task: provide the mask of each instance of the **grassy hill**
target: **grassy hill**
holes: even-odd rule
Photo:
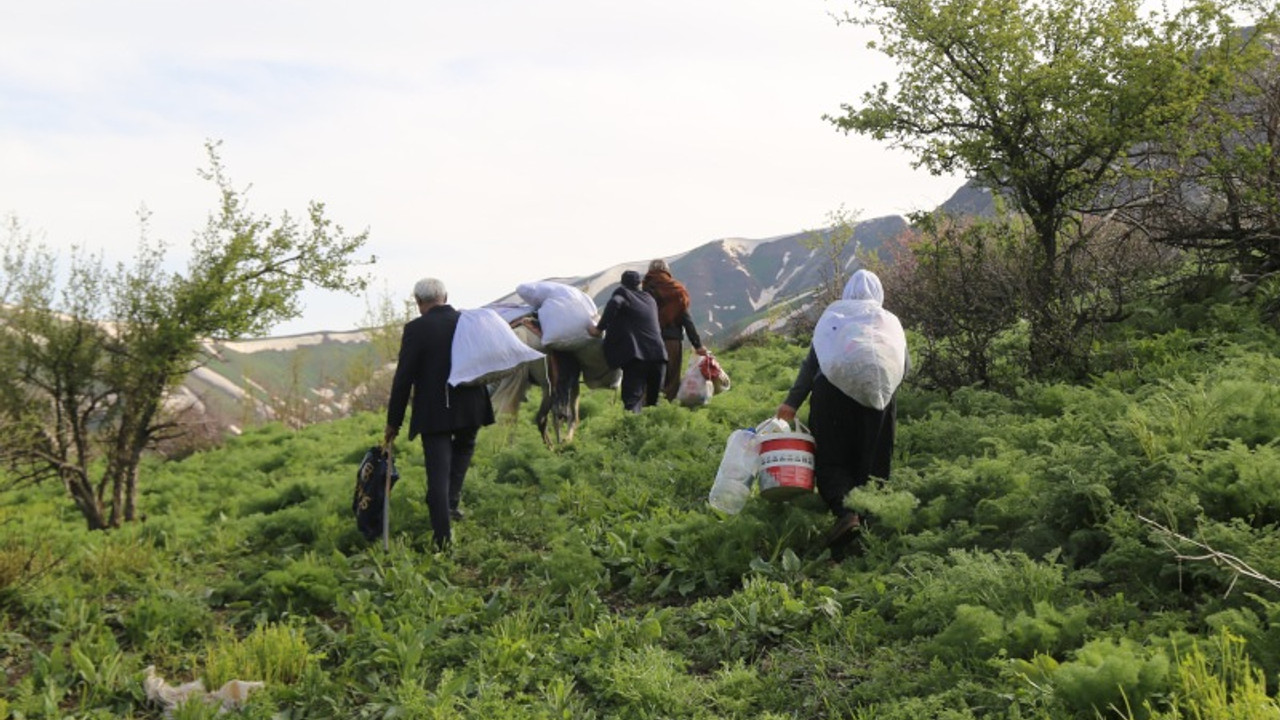
[[[1280,337],[1245,309],[1218,305],[1173,327],[1128,326],[1102,350],[1108,369],[1083,386],[1020,381],[1007,395],[967,388],[947,398],[906,383],[900,395],[900,433],[892,480],[859,490],[852,501],[873,520],[856,553],[837,562],[821,547],[830,519],[814,496],[778,505],[753,497],[741,515],[721,516],[705,499],[729,432],[765,420],[781,400],[806,349],[776,340],[720,354],[734,387],[697,411],[665,405],[631,417],[604,391],[585,392],[578,439],[558,452],[540,444],[527,406],[516,424],[484,429],[450,552],[431,553],[420,446],[400,442],[389,553],[358,536],[349,509],[356,464],[381,433],[382,417],[372,413],[295,430],[270,424],[177,462],[149,462],[141,483],[146,520],[117,531],[91,533],[56,485],[0,491],[0,717],[160,718],[143,691],[148,666],[174,686],[200,677],[211,690],[232,679],[265,682],[241,714],[251,718],[910,718],[1277,717],[1274,695],[1280,672],[1280,386]],[[173,717],[213,717],[215,709],[193,702]]]

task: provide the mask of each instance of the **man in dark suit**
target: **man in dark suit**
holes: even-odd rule
[[[408,437],[422,436],[427,484],[427,501],[435,546],[441,550],[451,542],[451,521],[463,517],[459,507],[463,482],[471,461],[479,428],[495,422],[487,388],[483,386],[449,386],[453,338],[460,313],[448,304],[445,286],[440,280],[425,277],[415,285],[413,293],[421,315],[404,326],[398,360],[389,400],[384,441],[388,447],[397,437],[412,393],[412,410]]]
[[[655,405],[663,383],[667,354],[661,335],[656,301],[650,294],[641,290],[641,277],[638,272],[629,270],[622,274],[620,287],[616,288],[604,309],[600,321],[589,332],[594,336],[604,335],[603,349],[606,360],[611,368],[622,368],[621,399],[626,410],[639,414],[645,405]]]

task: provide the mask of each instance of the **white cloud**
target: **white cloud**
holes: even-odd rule
[[[868,140],[842,135],[821,119],[887,73],[856,28],[835,25],[821,0],[606,3],[578,0],[454,2],[173,2],[51,0],[15,6],[0,27],[0,213],[13,213],[55,245],[88,244],[127,259],[138,237],[136,210],[144,203],[152,213],[153,234],[168,239],[179,257],[217,198],[197,176],[205,139],[221,139],[223,160],[234,183],[254,185],[249,199],[259,213],[300,212],[315,198],[347,229],[370,228],[376,287],[406,295],[416,277],[431,274],[447,280],[455,306],[475,306],[507,294],[521,281],[589,273],[613,265],[681,252],[721,237],[761,238],[816,227],[841,205],[870,217],[935,206],[960,185],[958,178],[933,178],[910,169],[908,159]],[[307,314],[279,332],[352,328],[365,316],[362,298],[309,293]]]

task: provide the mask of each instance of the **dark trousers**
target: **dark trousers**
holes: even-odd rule
[[[662,392],[663,396],[669,401],[674,401],[683,378],[684,369],[682,365],[683,337],[678,338],[663,338],[668,358]]]
[[[666,362],[662,360],[634,360],[622,366],[622,375],[620,392],[623,405],[626,410],[639,414],[645,405],[656,405],[662,386]]]
[[[815,442],[815,481],[820,495],[837,518],[851,512],[843,506],[846,495],[854,488],[866,484],[870,476],[888,479],[896,429],[896,397],[882,410],[876,410],[854,401],[833,385],[823,376],[819,375],[814,382],[810,399],[809,427]]]
[[[435,545],[441,549],[451,541],[451,522],[450,511],[458,508],[464,481],[475,449],[478,428],[466,428],[451,432],[426,434],[421,435],[427,484],[426,498]]]

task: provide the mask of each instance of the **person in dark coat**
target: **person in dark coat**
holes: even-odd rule
[[[814,471],[817,490],[835,517],[835,522],[827,536],[827,544],[837,548],[849,540],[852,532],[862,525],[862,518],[843,503],[850,490],[866,484],[871,476],[888,479],[896,430],[896,394],[882,411],[860,404],[831,383],[822,373],[815,350],[811,347],[786,398],[775,413],[776,417],[792,423],[800,406],[808,397],[810,401],[809,429],[815,442]],[[846,285],[842,300],[872,300],[879,304],[883,303],[883,290],[878,277],[869,271],[859,269]]]
[[[674,278],[666,261],[662,259],[655,259],[651,263],[642,283],[642,289],[651,294],[657,302],[660,330],[668,358],[662,394],[669,401],[676,397],[685,370],[682,366],[683,342],[686,334],[697,355],[704,356],[708,353],[702,345],[690,313],[690,298],[684,285]]]
[[[413,293],[421,315],[404,326],[397,365],[389,398],[384,442],[389,447],[398,434],[412,394],[409,438],[422,437],[427,485],[426,496],[435,546],[441,550],[451,542],[451,521],[463,517],[459,506],[464,479],[472,458],[479,429],[495,421],[487,388],[483,386],[448,386],[451,371],[453,339],[460,313],[448,304],[445,286],[440,280],[425,277],[415,285]]]
[[[646,404],[655,404],[662,385],[667,360],[667,356],[660,332],[656,300],[641,289],[641,277],[638,272],[629,270],[623,273],[620,286],[616,289],[605,306],[601,318],[591,333],[595,336],[604,335],[603,348],[605,359],[611,368],[622,368],[621,395],[624,408],[638,414]]]

